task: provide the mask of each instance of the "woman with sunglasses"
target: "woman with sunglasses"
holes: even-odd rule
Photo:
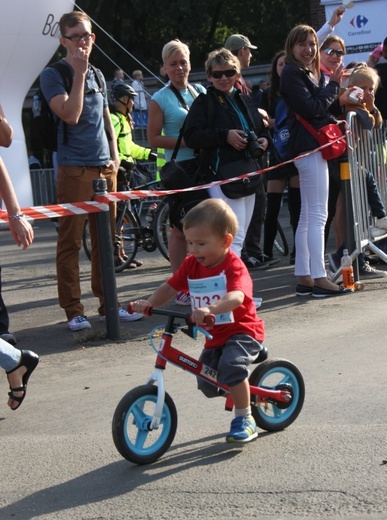
[[[266,150],[268,143],[268,134],[252,99],[234,87],[240,73],[240,61],[228,50],[223,48],[210,53],[205,64],[205,69],[208,79],[212,84],[207,90],[208,101],[202,94],[195,100],[187,117],[184,139],[188,147],[195,149],[202,149],[206,151],[211,168],[216,172],[224,165],[246,158],[248,154],[248,141],[246,137],[246,132],[253,131],[257,135],[259,146]],[[209,189],[210,197],[223,199],[231,206],[238,219],[239,228],[231,247],[240,256],[245,237],[253,212],[255,200],[255,194],[235,199],[228,198],[223,192],[221,186],[214,186]],[[212,119],[209,123],[209,102],[212,106]]]
[[[326,246],[329,236],[330,229],[333,222],[336,244],[337,249],[344,241],[344,227],[342,218],[334,218],[336,214],[341,216],[343,213],[343,206],[341,192],[340,167],[340,163],[339,159],[328,161],[329,175],[328,215],[325,230],[325,244]],[[332,35],[327,38],[320,47],[320,69],[323,74],[325,84],[329,83],[331,75],[338,65],[342,65],[346,50],[344,40],[338,36]],[[335,116],[339,116],[342,112],[338,100],[329,109]]]
[[[318,142],[296,118],[296,114],[302,116],[317,130],[335,120],[328,110],[338,97],[343,67],[340,63],[333,70],[328,84],[324,86],[324,79],[320,69],[320,58],[318,38],[313,28],[301,24],[291,30],[285,43],[286,63],[281,73],[280,84],[280,92],[287,104],[289,135],[288,150],[289,156],[294,158],[301,154],[306,154],[302,159],[298,159],[295,163],[299,173],[301,196],[301,212],[296,234],[296,247],[295,274],[297,278],[296,294],[300,296],[313,295],[316,299],[347,294],[348,290],[330,281],[327,277],[324,259],[324,229],[327,218],[328,188],[328,164],[320,152],[308,153],[319,147]]]
[[[320,69],[323,73],[325,77],[325,83],[327,84],[332,74],[337,67],[337,66],[342,64],[346,51],[344,40],[338,36],[332,35],[327,38],[323,43],[320,48]]]

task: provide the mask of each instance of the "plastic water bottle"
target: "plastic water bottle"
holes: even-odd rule
[[[343,283],[344,287],[354,290],[355,289],[354,276],[352,261],[351,257],[350,257],[347,249],[343,249],[343,255],[341,261],[342,273]]]
[[[41,103],[38,95],[34,95],[33,100],[32,109],[33,115],[35,118],[41,115]]]
[[[154,218],[158,205],[156,202],[154,202],[150,204],[148,211],[145,217],[146,220],[149,224],[153,222]]]

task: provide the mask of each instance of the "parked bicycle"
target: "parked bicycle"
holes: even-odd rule
[[[218,384],[216,370],[205,365],[198,360],[172,346],[173,335],[180,330],[195,340],[198,332],[210,337],[208,331],[190,322],[190,314],[163,309],[149,308],[147,314],[168,316],[167,323],[152,330],[150,334],[150,343],[157,353],[155,369],[145,385],[139,386],[129,391],[120,401],[113,416],[112,427],[113,440],[118,451],[127,460],[137,464],[147,464],[155,462],[166,452],[172,443],[177,429],[177,410],[171,397],[165,390],[164,374],[167,362],[201,378],[222,390],[226,395],[225,409],[232,411],[233,402],[227,386]],[[297,367],[289,361],[281,359],[268,359],[268,349],[264,348],[259,354],[255,362],[259,365],[254,369],[249,378],[252,414],[258,427],[269,432],[282,430],[294,422],[302,409],[305,393],[303,377]],[[159,328],[163,330],[158,352],[153,341]],[[211,326],[216,318],[209,314],[206,318],[206,325]],[[178,318],[186,323],[184,327],[177,323]],[[130,313],[132,308],[130,303],[128,309]]]
[[[166,199],[163,198],[151,203],[149,216],[152,220],[143,224],[141,218],[141,214],[140,210],[142,201],[140,199],[121,201],[117,202],[117,211],[115,241],[116,246],[124,260],[119,266],[115,267],[115,272],[120,272],[127,268],[134,260],[139,248],[147,252],[153,252],[158,248],[164,257],[169,261],[168,250],[169,226],[169,208]],[[88,223],[86,218],[83,232],[82,241],[84,249],[89,260],[91,259],[91,242]],[[155,184],[156,181],[133,188],[134,189],[147,189]]]

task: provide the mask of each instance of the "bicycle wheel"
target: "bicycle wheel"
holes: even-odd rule
[[[134,259],[137,253],[138,245],[139,224],[127,206],[125,207],[124,214],[122,218],[117,217],[116,238],[118,244],[118,248],[127,258],[124,263],[115,268],[115,272],[120,272],[127,268],[127,267]]]
[[[173,400],[166,392],[160,425],[157,429],[150,429],[152,417],[156,406],[158,387],[150,384],[137,387],[127,393],[120,401],[113,416],[112,429],[113,438],[116,448],[124,458],[136,464],[148,464],[156,461],[167,451],[173,441],[177,428],[177,412]]]
[[[257,425],[262,429],[268,431],[278,431],[283,429],[292,424],[299,414],[303,405],[305,394],[305,390],[304,381],[302,375],[296,366],[289,361],[278,359],[269,359],[259,364],[252,373],[249,379],[249,383],[253,386],[258,386],[266,388],[288,390],[292,396],[288,403],[276,402],[270,402],[257,404],[258,396],[252,396],[252,413]]]
[[[88,259],[91,261],[91,240],[89,228],[89,222],[87,217],[85,220],[82,236],[82,242],[84,250]]]
[[[169,206],[167,201],[164,199],[159,202],[157,210],[152,224],[153,228],[154,235],[155,241],[159,250],[165,259],[169,261],[168,245],[168,241],[170,233],[169,212]]]
[[[289,249],[285,234],[279,222],[277,222],[277,233],[274,241],[274,245],[281,255],[286,256],[289,254]]]

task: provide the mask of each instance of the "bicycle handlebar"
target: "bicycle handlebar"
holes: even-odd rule
[[[171,310],[163,309],[157,309],[150,306],[144,311],[145,316],[150,316],[153,314],[161,315],[165,316],[169,316],[183,319],[192,323],[191,317],[191,313],[185,313]],[[207,314],[204,319],[204,324],[208,327],[212,327],[215,323],[215,316],[212,314]],[[127,308],[129,314],[133,314],[134,311],[133,306],[133,302],[129,302]]]

